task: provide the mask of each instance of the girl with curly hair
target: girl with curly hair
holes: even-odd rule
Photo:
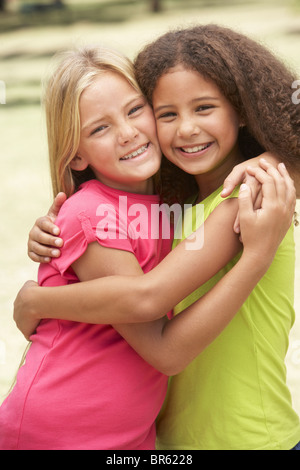
[[[164,155],[161,176],[161,186],[164,199],[169,202],[190,200],[194,205],[184,216],[193,232],[201,223],[196,216],[199,202],[204,205],[205,251],[210,247],[210,257],[202,259],[208,271],[214,271],[223,253],[231,252],[234,258],[176,307],[175,318],[206,297],[236,264],[241,255],[231,223],[237,213],[237,192],[223,200],[222,183],[236,164],[264,151],[270,151],[277,155],[296,176],[299,172],[299,110],[291,101],[291,85],[294,81],[293,75],[266,49],[247,37],[222,27],[210,25],[169,32],[145,48],[138,56],[135,62],[136,75],[140,86],[153,108],[157,124],[159,140]],[[295,257],[293,231],[291,227],[266,274],[254,289],[235,317],[219,336],[181,372],[170,379],[167,397],[157,423],[158,449],[292,449],[300,439],[300,421],[292,407],[291,398],[286,382],[285,357],[288,345],[288,336],[295,317],[293,306]],[[80,292],[86,292],[87,284],[82,284],[68,296],[69,309],[74,320]],[[90,288],[88,314],[95,323],[99,314],[99,299]],[[126,328],[121,327],[120,332],[141,355],[146,355],[137,332],[135,343]],[[182,237],[182,241],[192,233],[187,231]],[[179,264],[178,273],[184,275]],[[52,307],[49,301],[48,315]],[[63,295],[66,301],[66,289]]]
[[[153,105],[154,93],[160,78],[178,65],[187,70],[198,72],[205,79],[213,81],[238,114],[240,118],[240,127],[238,135],[238,143],[243,161],[267,151],[271,152],[287,164],[297,183],[297,192],[300,197],[299,175],[300,171],[300,107],[294,104],[292,98],[292,85],[295,81],[295,75],[266,48],[249,38],[230,29],[215,25],[205,25],[187,29],[179,30],[165,34],[153,43],[147,46],[137,57],[135,61],[136,78],[149,103]],[[170,165],[169,154],[165,154],[163,165],[163,186],[165,198],[180,200],[185,200],[187,195],[192,195],[199,190],[194,176],[179,166]],[[160,120],[157,121],[160,131]],[[182,98],[178,88],[178,96]]]
[[[294,174],[300,174],[300,108],[291,101],[291,86],[295,79],[292,73],[264,47],[245,36],[229,29],[214,25],[208,25],[167,33],[144,49],[135,60],[136,76],[143,92],[153,107],[160,144],[165,156],[162,175],[162,185],[170,199],[192,197],[195,204],[204,204],[205,218],[215,217],[221,243],[233,234],[224,233],[224,219],[237,208],[234,199],[221,200],[222,180],[237,162],[264,151],[272,152],[282,159]],[[171,378],[166,401],[157,423],[159,449],[291,449],[300,441],[300,420],[292,407],[291,397],[286,382],[285,356],[287,351],[289,332],[295,318],[293,306],[295,257],[292,227],[279,249],[270,269],[254,290],[231,323],[218,338],[181,373]],[[237,257],[208,282],[178,305],[175,310],[176,315],[207,293],[236,263]],[[185,214],[197,227],[194,209]],[[178,194],[177,180],[182,181],[184,190]]]

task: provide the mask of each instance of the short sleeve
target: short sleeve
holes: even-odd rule
[[[92,231],[96,240],[104,247],[118,249],[134,253],[134,250],[131,238],[128,231],[128,222],[127,211],[121,212],[119,208],[110,203],[105,203],[101,202],[96,208],[95,212],[90,218],[90,228]]]
[[[228,199],[233,199],[238,198],[239,194],[239,187],[236,187],[229,196],[225,197],[225,198],[221,196],[221,191],[218,190],[216,193],[215,197],[214,197],[211,199],[209,205],[208,203],[210,213],[215,209],[223,202]]]
[[[87,248],[88,244],[96,240],[90,227],[90,222],[86,214],[82,213],[82,212],[78,214],[67,211],[60,216],[56,223],[60,228],[60,237],[64,240],[64,244],[61,250],[61,257],[52,260],[53,267],[64,277],[69,280],[75,280],[77,278],[71,266],[75,261],[81,257]]]
[[[96,204],[94,198],[89,202],[84,193],[81,193],[80,204],[76,204],[79,198],[74,197],[69,199],[62,208],[56,223],[60,228],[60,235],[64,242],[60,257],[51,261],[54,267],[62,276],[70,281],[74,281],[78,279],[70,266],[83,255],[87,248],[88,244],[96,241],[103,246],[109,248],[127,251],[134,253],[132,243],[127,233],[126,220],[122,220],[119,216],[113,205],[103,202]],[[83,204],[83,199],[86,199],[86,204]],[[81,209],[84,205],[87,209]]]

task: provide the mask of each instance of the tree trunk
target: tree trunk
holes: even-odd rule
[[[6,7],[6,0],[0,0],[0,12],[3,11],[1,12],[5,11]]]
[[[162,8],[161,5],[161,0],[151,0],[151,8],[153,12],[160,12]]]

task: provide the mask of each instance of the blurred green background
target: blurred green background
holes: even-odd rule
[[[267,45],[289,65],[295,68],[297,77],[300,81],[300,0],[288,0],[284,2],[275,0],[157,0],[65,0],[61,3],[48,0],[33,1],[0,0],[0,161],[2,172],[0,191],[0,356],[0,404],[13,379],[25,347],[26,342],[16,328],[12,319],[14,298],[19,289],[27,279],[36,279],[37,266],[27,258],[27,240],[29,231],[38,216],[45,214],[52,200],[51,187],[48,169],[46,135],[43,112],[39,103],[42,91],[41,83],[51,66],[51,57],[59,50],[75,45],[89,43],[101,43],[120,50],[132,58],[147,43],[169,29],[178,26],[187,26],[197,23],[217,23],[229,26],[251,36]],[[300,415],[300,320],[298,319],[292,331],[287,361],[288,379],[292,393],[295,407]],[[296,313],[300,314],[300,226],[296,231],[297,259],[296,282]]]

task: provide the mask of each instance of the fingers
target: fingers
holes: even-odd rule
[[[54,249],[50,247],[43,245],[40,244],[34,241],[30,241],[28,244],[28,255],[33,261],[41,263],[49,263],[51,260],[51,258],[58,258],[60,255],[60,250],[58,249]]]
[[[59,235],[60,231],[59,227],[56,225],[54,223],[50,217],[49,215],[40,218],[36,220],[35,227],[36,227],[42,232],[44,232],[48,234],[51,234],[55,236]]]
[[[58,248],[63,246],[63,240],[50,234],[54,232],[59,233],[59,228],[55,226],[48,216],[42,217],[37,220],[29,235],[28,246],[28,255],[33,261],[41,263],[46,263],[50,262],[51,258],[56,258],[60,256],[60,251]]]
[[[31,260],[38,263],[42,264],[46,264],[50,262],[51,260],[51,258],[49,257],[43,257],[38,255],[34,252],[30,251],[28,251],[28,255]]]
[[[262,168],[256,169],[250,168],[247,170],[259,180],[262,184],[262,194],[263,198],[262,203],[262,208],[268,208],[273,211],[274,216],[282,220],[283,226],[286,222],[289,227],[292,223],[296,204],[296,191],[294,183],[283,163],[279,164],[277,169],[264,160],[260,160],[260,167]]]
[[[286,205],[290,208],[294,210],[295,210],[296,204],[296,188],[293,180],[290,176],[287,170],[285,165],[281,162],[278,167],[278,169],[281,175],[284,179],[286,186]]]
[[[250,187],[246,184],[242,184],[240,188],[238,200],[239,202],[239,216],[241,221],[245,215],[247,216],[252,213],[254,212],[253,207],[252,195]]]
[[[227,177],[224,182],[223,187],[221,194],[222,197],[227,197],[232,193],[235,188],[236,187],[244,181],[245,175],[245,169],[244,165],[236,165],[231,172]]]
[[[234,229],[235,233],[239,234],[239,238],[242,244],[243,242],[243,235],[241,232],[241,228],[246,227],[248,222],[250,225],[255,213],[253,207],[253,203],[251,189],[247,184],[243,184],[240,186],[239,197],[238,195],[239,208],[238,217],[235,222]]]
[[[277,169],[262,158],[260,161],[260,169],[248,168],[247,171],[258,179],[263,185],[263,194],[271,203],[271,198],[277,198],[277,200],[283,204],[290,210],[295,207],[296,201],[296,191],[294,183],[289,174],[284,164],[280,163]]]
[[[284,202],[285,202],[287,194],[287,187],[286,183],[285,178],[283,178],[279,170],[278,170],[273,166],[263,160],[260,163],[261,167],[266,170],[267,173],[273,178],[275,185],[277,197]],[[285,166],[282,164],[280,164],[280,166]]]
[[[67,198],[66,194],[62,192],[59,192],[55,198],[53,203],[49,210],[47,215],[52,218],[53,221],[55,221],[61,207]]]
[[[258,209],[261,208],[262,198],[262,188],[261,184],[255,177],[250,175],[247,172],[244,183],[248,185],[250,187],[252,195],[252,198],[254,209]]]
[[[23,334],[27,340],[30,340],[30,336],[35,330],[39,322],[39,320],[35,318],[31,319],[32,311],[31,305],[32,293],[32,288],[37,288],[38,284],[33,281],[27,281],[18,293],[14,301],[14,306],[13,317],[16,325]]]
[[[285,184],[278,170],[271,165],[264,161],[260,167],[256,168],[248,167],[247,170],[248,173],[256,178],[262,185],[262,191],[263,199],[262,204],[270,203],[277,199],[278,193],[281,197],[285,197]],[[264,166],[264,168],[261,167]]]
[[[252,256],[257,254],[258,250],[265,255],[269,253],[271,260],[290,227],[292,222],[296,200],[296,193],[294,185],[284,165],[280,165],[277,169],[265,162],[261,162],[260,168],[251,168],[247,169],[251,175],[256,177],[258,181],[262,184],[262,204],[260,209],[256,210],[253,206],[253,202],[251,198],[251,189],[247,189],[248,185],[242,185],[239,197],[239,206],[242,241],[244,245],[244,251],[247,250]],[[257,245],[257,240],[261,241]]]
[[[224,182],[224,186],[221,195],[223,197],[227,197],[231,194],[235,187],[245,182],[245,179],[248,162],[245,161],[235,166]],[[268,162],[275,167],[277,166],[279,162],[277,158],[271,154],[266,152],[262,155],[265,157],[264,160],[268,159]],[[258,166],[259,157],[256,157],[250,160],[251,165]]]

